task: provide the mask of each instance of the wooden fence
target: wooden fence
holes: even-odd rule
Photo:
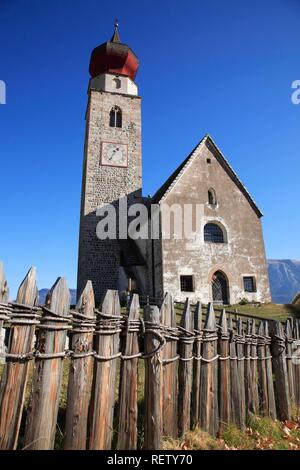
[[[35,269],[31,268],[19,288],[16,302],[8,302],[8,290],[2,265],[0,263],[0,328],[6,328],[9,339],[0,383],[0,449],[52,449],[58,446],[65,449],[135,449],[139,446],[148,449],[160,449],[164,436],[180,437],[192,427],[198,426],[213,435],[217,434],[227,422],[244,429],[248,414],[255,413],[283,420],[290,419],[293,406],[300,406],[300,353],[299,320],[288,320],[285,324],[275,321],[258,321],[253,318],[239,317],[236,312],[214,311],[212,304],[204,309],[200,303],[191,306],[188,300],[184,303],[180,324],[176,320],[176,314],[172,298],[167,293],[161,306],[147,305],[141,310],[138,296],[134,295],[128,308],[121,310],[118,293],[111,290],[107,291],[101,309],[96,310],[91,282],[87,283],[74,310],[70,310],[70,295],[65,278],[58,278],[48,295],[44,306],[39,306]],[[68,376],[65,415],[59,407],[63,379]]]

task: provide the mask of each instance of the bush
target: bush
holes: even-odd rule
[[[249,304],[249,303],[248,299],[244,298],[242,298],[239,303],[239,305],[245,305]]]

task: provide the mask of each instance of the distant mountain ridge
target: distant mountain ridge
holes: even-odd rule
[[[44,288],[40,290],[39,291],[39,303],[40,305],[44,305],[45,303],[46,297],[50,289]],[[76,289],[70,289],[71,301],[71,305],[75,305],[76,303]]]
[[[300,290],[300,260],[288,260],[268,260],[268,267],[271,291],[272,299],[273,303],[291,303],[293,299]]]
[[[300,290],[300,260],[272,260],[268,260],[268,267],[271,291],[272,299],[273,303],[285,303],[283,304],[291,303],[293,299]],[[49,291],[49,289],[44,288],[39,291],[39,302],[42,306],[45,302],[46,296]],[[71,305],[76,305],[76,289],[70,289],[71,299]]]

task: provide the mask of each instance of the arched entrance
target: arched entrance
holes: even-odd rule
[[[213,274],[212,279],[212,290],[213,302],[216,304],[229,304],[229,289],[227,277],[220,271],[218,271]]]

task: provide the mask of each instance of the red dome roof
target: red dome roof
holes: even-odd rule
[[[120,42],[117,23],[116,23],[114,35],[111,40],[95,48],[91,55],[89,70],[91,76],[93,77],[105,73],[119,74],[127,76],[134,80],[139,66],[139,61],[133,52],[127,45]]]

